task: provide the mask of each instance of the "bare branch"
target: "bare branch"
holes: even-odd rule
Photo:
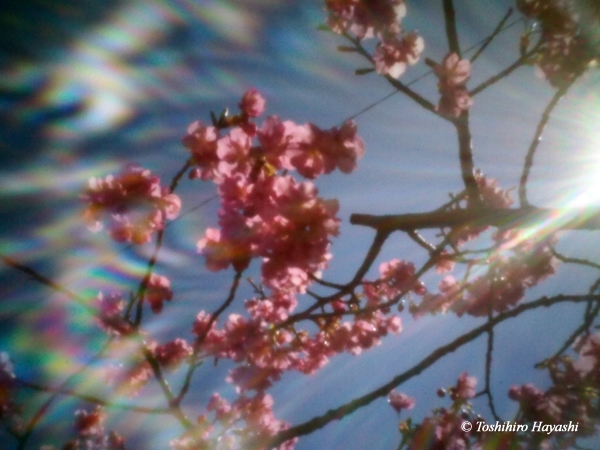
[[[227,299],[224,302],[212,315],[206,327],[195,343],[193,352],[188,361],[188,370],[185,377],[184,382],[177,397],[173,401],[174,404],[179,405],[185,396],[189,389],[194,371],[199,366],[196,362],[196,358],[203,342],[215,322],[223,311],[228,308],[233,301],[237,290],[238,289],[243,270],[236,271]]]
[[[450,53],[455,53],[461,58],[461,53],[459,43],[457,31],[455,9],[454,10],[453,0],[443,0],[443,6],[447,39]]]
[[[519,185],[519,197],[521,206],[525,206],[529,205],[526,192],[528,179],[533,163],[533,158],[541,140],[541,136],[553,110],[557,105],[559,101],[565,94],[570,87],[577,78],[576,75],[571,82],[566,84],[558,89],[544,110],[536,129],[534,136],[527,153]]]
[[[382,232],[407,231],[421,229],[433,229],[462,226],[467,225],[500,227],[504,229],[513,228],[525,228],[538,226],[544,222],[544,231],[557,230],[600,230],[600,208],[576,208],[558,210],[525,206],[517,209],[477,208],[458,209],[447,211],[434,211],[423,213],[378,216],[365,214],[352,214],[350,220],[351,224],[366,226]]]
[[[515,70],[527,63],[532,56],[536,54],[539,48],[539,44],[526,54],[521,56],[513,63],[503,70],[497,74],[491,77],[487,80],[483,82],[469,92],[469,96],[473,97],[509,75]]]
[[[493,41],[495,37],[499,35],[503,30],[504,25],[509,18],[513,14],[513,9],[509,8],[507,12],[500,21],[490,36],[485,39],[482,45],[475,53],[470,59],[472,64],[482,53],[489,45]]]

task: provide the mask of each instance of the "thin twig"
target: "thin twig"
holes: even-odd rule
[[[289,316],[287,320],[278,325],[277,328],[284,328],[293,323],[306,319],[311,318],[311,312],[315,311],[325,304],[337,299],[352,292],[354,288],[360,284],[364,276],[370,268],[388,237],[389,233],[385,231],[377,231],[373,241],[361,265],[356,272],[352,280],[341,288],[338,292],[326,297],[322,297],[319,301],[307,308],[303,311]],[[323,317],[328,313],[322,313]]]
[[[493,416],[496,421],[502,422],[502,420],[498,415],[495,409],[493,397],[491,390],[491,372],[492,358],[494,342],[494,334],[493,327],[490,327],[487,332],[488,336],[487,343],[486,359],[485,368],[485,391],[488,401],[488,405]],[[493,317],[490,310],[488,317],[488,321],[491,321]]]
[[[243,270],[236,271],[236,272],[227,298],[221,306],[213,313],[201,335],[199,335],[195,343],[193,352],[188,361],[188,369],[182,386],[178,395],[174,400],[174,404],[179,405],[185,396],[189,389],[194,371],[198,366],[196,362],[196,358],[201,347],[202,343],[210,331],[213,325],[217,320],[221,313],[227,309],[234,300],[237,289],[238,289]]]
[[[578,74],[568,83],[560,87],[556,92],[549,103],[544,110],[535,131],[534,137],[529,147],[525,160],[522,173],[520,180],[518,192],[521,206],[525,206],[529,205],[527,198],[527,183],[533,163],[533,159],[536,151],[541,141],[541,137],[545,127],[550,118],[552,112],[560,100],[578,77]]]
[[[10,257],[0,254],[0,259],[7,265],[31,276],[35,280],[66,296],[77,303],[83,306],[94,315],[96,314],[95,309],[89,306],[87,301],[82,297],[65,287],[42,275],[37,271],[30,267],[20,263]]]
[[[455,53],[461,58],[461,54],[456,25],[456,16],[454,7],[453,0],[443,0],[443,7],[444,13],[446,34],[450,53]]]
[[[497,74],[491,77],[487,80],[483,82],[469,92],[469,96],[473,97],[509,75],[515,70],[520,67],[527,63],[532,56],[536,54],[539,49],[539,45],[536,45],[533,49],[524,55],[520,56],[517,60],[503,70]]]
[[[493,41],[496,36],[498,36],[503,29],[504,25],[509,18],[513,14],[513,9],[509,8],[506,14],[505,14],[492,33],[488,38],[486,38],[482,45],[475,53],[470,59],[471,63],[475,62],[475,61],[489,45]]]
[[[153,269],[156,264],[163,240],[165,229],[164,225],[158,232],[155,247],[152,255],[147,265],[146,273],[139,286],[135,296],[136,312],[134,322],[135,326],[139,326],[142,320],[143,304],[144,297],[153,272]],[[186,172],[193,164],[193,159],[190,157],[175,175],[172,180],[169,188],[171,193],[173,193],[177,187],[180,180]],[[133,302],[130,302],[124,316],[128,319]],[[163,211],[163,216],[166,222],[165,214]]]
[[[551,247],[550,249],[554,257],[555,257],[564,263],[568,263],[582,265],[594,268],[600,270],[600,264],[584,259],[578,258],[568,257],[558,252],[555,248]]]

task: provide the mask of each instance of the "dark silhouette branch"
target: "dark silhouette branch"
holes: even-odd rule
[[[182,386],[178,395],[174,400],[174,404],[179,405],[185,396],[189,389],[194,372],[197,367],[199,367],[196,361],[197,356],[203,342],[213,325],[217,320],[221,313],[225,311],[230,306],[234,299],[242,276],[243,270],[238,270],[235,274],[228,296],[224,302],[211,316],[204,330],[195,343],[193,352],[188,361],[188,369]]]
[[[453,0],[443,0],[443,7],[444,13],[446,34],[450,53],[455,53],[461,58],[461,54],[456,25],[456,16],[454,7]]]
[[[470,205],[481,205],[481,200],[479,190],[475,177],[474,165],[472,151],[472,141],[469,123],[469,115],[468,111],[464,111],[457,119],[453,120],[456,130],[458,139],[459,157],[462,178],[467,194],[467,198]]]
[[[546,125],[550,118],[552,112],[560,100],[577,78],[577,75],[571,82],[566,84],[558,89],[544,110],[535,131],[534,137],[530,145],[526,155],[522,173],[520,180],[518,192],[521,206],[528,206],[529,204],[527,197],[527,183],[533,163],[533,159],[536,151],[541,141],[541,137]]]
[[[469,92],[469,96],[473,97],[485,90],[496,83],[509,75],[514,71],[520,67],[524,65],[529,61],[531,57],[535,55],[539,49],[539,43],[530,51],[520,57],[513,63],[497,74],[491,77],[487,80],[483,82]]]
[[[470,59],[471,63],[478,59],[478,58],[483,52],[491,43],[494,39],[497,36],[503,31],[505,23],[509,19],[513,12],[513,8],[509,8],[507,12],[500,21],[490,36],[486,38],[481,46]]]
[[[421,229],[433,229],[458,227],[467,225],[480,226],[492,226],[505,229],[534,227],[543,224],[545,230],[600,230],[600,208],[591,208],[551,209],[525,206],[517,209],[505,209],[481,207],[475,207],[445,211],[436,211],[421,213],[379,216],[364,214],[352,214],[349,221],[353,224],[370,227],[380,232],[407,231]]]

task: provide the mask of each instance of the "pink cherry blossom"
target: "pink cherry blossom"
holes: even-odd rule
[[[75,420],[74,427],[78,434],[85,436],[101,433],[104,429],[104,423],[107,417],[103,410],[99,407],[90,412],[83,410],[77,410],[75,413]]]
[[[166,277],[154,274],[151,274],[146,288],[145,297],[151,307],[152,311],[156,314],[160,313],[163,308],[163,302],[171,300],[173,295],[170,286],[170,282]]]
[[[169,370],[174,370],[187,358],[192,354],[192,348],[188,343],[188,342],[181,338],[177,338],[174,340],[155,347],[152,352],[158,363],[163,367]]]
[[[393,37],[387,38],[379,43],[375,50],[373,57],[376,71],[381,75],[389,75],[393,78],[399,78],[405,71],[408,66],[416,63],[424,49],[424,42],[422,38],[415,33],[409,33],[401,38]]]
[[[246,115],[253,118],[258,117],[262,115],[265,109],[265,100],[262,96],[256,89],[252,88],[245,92],[242,98],[241,102],[239,106],[241,111]]]
[[[130,324],[122,318],[121,314],[125,307],[125,302],[120,294],[115,293],[105,296],[101,291],[94,302],[98,312],[97,319],[98,326],[108,334],[117,336],[129,334],[132,330],[132,328]]]
[[[87,189],[81,197],[87,205],[83,215],[92,231],[98,231],[103,228],[102,219],[106,217],[110,218],[109,227],[109,234],[118,242],[133,242],[137,244],[142,244],[148,242],[152,233],[163,229],[166,218],[171,220],[177,217],[181,206],[181,202],[178,196],[169,192],[169,188],[160,186],[160,180],[149,171],[136,166],[127,166],[119,175],[115,176],[110,175],[103,179],[93,178],[89,180]]]
[[[446,55],[441,65],[438,64],[434,66],[434,71],[439,80],[438,86],[441,97],[436,109],[441,114],[453,117],[457,117],[464,111],[468,110],[472,105],[472,100],[465,86],[466,82],[470,76],[470,63],[467,59],[462,59],[455,53]]]
[[[393,389],[388,395],[388,401],[391,406],[398,412],[404,409],[413,409],[415,405],[415,399],[403,393],[398,392]]]
[[[329,13],[328,24],[334,32],[341,33],[348,30],[361,39],[374,37],[377,33],[398,33],[400,30],[399,20],[406,15],[406,8],[403,0],[326,0],[325,3]]]
[[[191,178],[200,178],[204,180],[212,179],[215,175],[215,173],[219,160],[217,154],[218,130],[214,127],[207,127],[197,120],[188,126],[187,132],[182,141],[184,146],[190,150],[196,168],[191,174]]]
[[[462,372],[458,379],[456,387],[454,387],[452,391],[453,397],[459,399],[463,400],[467,400],[475,397],[476,393],[475,388],[477,384],[477,378],[470,376],[469,377],[467,372]]]

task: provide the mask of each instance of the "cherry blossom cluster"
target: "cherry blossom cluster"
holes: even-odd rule
[[[593,37],[596,33],[598,17],[600,19],[600,8],[593,6],[591,1],[578,11],[577,2],[561,0],[542,1],[538,0],[517,0],[517,7],[527,18],[535,20],[539,25],[541,31],[540,42],[541,46],[535,64],[547,80],[555,87],[560,87],[570,83],[576,75],[582,71],[599,58],[597,37]]]
[[[113,353],[112,357],[121,360],[128,360],[125,366],[111,367],[107,370],[106,377],[108,383],[115,386],[119,392],[132,397],[137,396],[146,385],[154,377],[154,372],[148,359],[142,356],[142,348],[132,342],[124,341],[115,341],[112,349]],[[193,348],[185,339],[179,338],[160,344],[147,338],[148,342],[143,344],[151,357],[164,372],[174,372],[193,354]]]
[[[87,188],[81,198],[88,205],[84,211],[84,217],[92,231],[100,231],[103,227],[103,219],[109,219],[108,227],[110,236],[118,242],[133,242],[137,244],[143,244],[150,241],[152,233],[163,229],[166,219],[175,219],[179,213],[181,202],[178,196],[170,192],[169,188],[160,185],[160,179],[148,170],[135,166],[127,166],[117,176],[109,175],[104,178],[90,178]]]
[[[357,354],[380,343],[381,338],[389,333],[399,333],[402,327],[400,317],[393,315],[386,315],[378,310],[354,316],[352,320],[343,321],[338,317],[321,320],[318,331],[312,334],[306,331],[295,332],[293,328],[280,326],[287,319],[297,303],[295,299],[275,293],[271,298],[261,299],[251,299],[245,303],[250,315],[248,319],[238,314],[231,314],[222,329],[214,322],[209,330],[210,316],[203,311],[199,313],[194,324],[193,331],[198,338],[197,344],[201,357],[213,357],[217,359],[230,359],[239,364],[229,374],[228,381],[234,384],[239,393],[251,390],[265,391],[287,371],[295,370],[307,374],[314,373],[325,365],[331,357],[343,352]],[[343,301],[334,301],[330,306],[333,312],[341,313],[350,309]]]
[[[211,396],[206,408],[206,412],[199,416],[194,427],[179,438],[172,440],[170,444],[172,450],[195,450],[199,449],[222,450],[233,450],[244,448],[246,443],[251,442],[255,444],[267,441],[280,431],[287,429],[290,425],[275,418],[272,411],[273,399],[269,394],[259,393],[252,397],[244,395],[240,396],[231,403],[216,393]],[[297,437],[284,443],[277,447],[277,450],[293,450]]]
[[[513,203],[509,190],[502,189],[498,184],[497,180],[485,176],[480,170],[476,170],[474,174],[475,181],[477,185],[477,192],[484,207],[500,209],[509,208]],[[461,227],[452,229],[450,237],[451,243],[455,246],[460,246],[476,238],[490,227],[469,224]],[[474,202],[470,195],[465,195],[463,201],[455,202],[450,209],[457,209],[467,207]]]
[[[551,249],[553,238],[537,239],[525,239],[520,231],[496,234],[497,250],[495,254],[483,262],[487,268],[486,274],[458,282],[452,275],[445,276],[438,285],[439,293],[426,293],[419,305],[411,306],[411,312],[416,318],[428,313],[444,313],[450,310],[460,316],[467,314],[480,317],[488,315],[490,311],[503,312],[518,304],[524,297],[526,290],[536,285],[555,272],[558,261],[554,256]],[[507,252],[512,254],[506,256]]]
[[[108,334],[114,336],[129,335],[132,330],[132,326],[123,318],[122,314],[125,308],[125,302],[120,293],[113,293],[106,296],[100,291],[94,303],[97,310],[96,322],[101,329]]]
[[[61,450],[125,450],[125,439],[115,432],[108,432],[105,428],[106,414],[101,407],[96,407],[93,411],[79,410],[75,411],[75,417],[74,426],[76,437],[63,446]],[[48,445],[44,445],[39,450],[57,450],[56,446]]]
[[[100,328],[109,334],[116,336],[129,334],[132,330],[132,325],[122,316],[126,305],[121,294],[117,293],[106,295],[100,292],[94,302],[97,313],[96,320]],[[170,285],[169,278],[153,273],[147,279],[146,286],[143,293],[145,299],[149,304],[153,313],[158,314],[162,311],[164,302],[172,300],[173,294]]]
[[[403,393],[392,390],[388,395],[388,401],[390,405],[399,413],[403,410],[409,410],[414,408],[415,404],[415,399]]]
[[[379,41],[373,55],[373,62],[377,73],[397,78],[405,72],[407,67],[416,63],[424,49],[424,40],[415,32],[405,32],[400,25],[400,21],[406,14],[406,6],[404,0],[325,0],[326,8],[329,13],[327,23],[331,30],[337,33],[351,33],[360,40],[377,37]]]
[[[362,282],[363,295],[366,301],[365,306],[372,309],[377,308],[382,310],[382,312],[388,312],[389,308],[381,308],[382,303],[392,304],[396,302],[404,295],[411,292],[421,296],[426,294],[427,290],[422,282],[415,277],[415,267],[412,263],[396,259],[390,261],[381,263],[379,267],[380,274],[380,278],[374,282],[366,281]]]
[[[289,174],[294,171],[310,179],[337,169],[345,173],[352,171],[364,151],[364,144],[356,134],[356,125],[348,121],[339,128],[324,131],[312,124],[297,125],[289,121],[283,122],[275,116],[268,117],[259,128],[249,120],[264,111],[264,101],[258,92],[250,89],[241,101],[242,113],[230,121],[236,125],[223,137],[219,127],[192,123],[183,142],[190,149],[195,166],[190,176],[216,182],[221,200],[219,215],[219,228],[209,228],[198,244],[198,249],[205,256],[208,269],[215,271],[224,269],[231,265],[238,271],[243,270],[253,258],[262,258],[263,283],[273,289],[303,292],[308,284],[309,274],[317,273],[326,266],[331,256],[328,251],[331,237],[338,234],[339,220],[335,216],[338,209],[337,201],[320,199],[316,187],[309,181],[299,182]]]
[[[596,333],[581,340],[578,345],[579,349],[576,360],[566,357],[557,358],[546,363],[553,383],[547,390],[543,391],[531,384],[527,384],[520,386],[512,386],[509,391],[509,397],[513,400],[519,402],[521,415],[527,422],[540,421],[551,424],[560,424],[572,421],[579,424],[577,431],[577,436],[589,436],[598,432],[598,400],[600,396],[600,333]]]
[[[472,99],[465,86],[470,76],[471,67],[469,60],[460,58],[456,53],[450,53],[444,58],[441,64],[434,64],[434,72],[439,80],[438,87],[441,97],[436,109],[440,114],[456,118],[461,115],[462,111],[467,111],[472,105]]]
[[[475,396],[475,388],[477,380],[466,373],[461,373],[456,385],[449,389],[453,403],[450,408],[437,408],[432,415],[424,418],[420,424],[413,424],[411,420],[402,421],[399,428],[404,437],[403,442],[407,442],[409,450],[433,449],[440,450],[461,450],[474,447],[470,446],[472,434],[465,431],[461,428],[461,424],[467,419],[471,419],[472,412],[469,400]],[[414,400],[404,394],[392,391],[387,398],[390,404],[398,413],[403,409],[411,409],[414,405]],[[437,392],[442,396],[446,395],[444,389]]]

